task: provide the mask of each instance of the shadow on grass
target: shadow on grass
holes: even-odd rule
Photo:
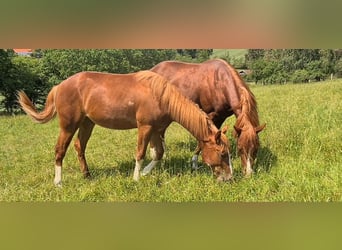
[[[171,176],[178,176],[192,171],[191,164],[191,157],[198,143],[194,139],[189,137],[189,139],[183,141],[171,142],[166,145],[166,150],[164,155],[162,159],[156,166],[152,173],[165,173]],[[134,158],[131,159],[133,160],[117,162],[110,166],[104,166],[100,167],[93,164],[89,166],[90,173],[93,179],[103,178],[119,176],[123,177],[132,178],[134,170],[135,164]],[[147,152],[141,171],[151,160],[149,156],[149,152]]]
[[[278,160],[277,156],[267,147],[261,147],[258,152],[257,159],[257,161],[255,167],[256,172],[269,172],[273,166],[275,166]]]
[[[89,167],[91,175],[91,178],[97,179],[98,178],[107,178],[111,177],[120,176],[126,177],[133,176],[134,166],[135,162],[133,160],[131,161],[127,161],[119,163],[114,166],[107,166],[101,167],[91,166]]]
[[[165,173],[171,177],[178,176],[185,174],[204,174],[211,175],[211,170],[207,167],[204,166],[197,170],[193,170],[191,166],[191,159],[186,157],[165,157],[158,163],[154,169],[151,174],[156,174]],[[118,163],[116,166],[105,166],[103,167],[89,166],[91,177],[91,179],[108,178],[112,177],[119,176],[127,178],[133,178],[133,174],[135,165],[135,160]],[[143,166],[141,170],[149,163],[149,160],[144,160]],[[199,162],[199,165],[202,165],[202,162]]]
[[[257,154],[257,159],[255,165],[253,166],[254,172],[256,175],[263,173],[269,173],[272,168],[277,164],[278,159],[276,155],[267,147],[260,147]],[[245,178],[245,177],[242,172],[241,158],[236,154],[238,153],[232,154],[233,160],[238,163],[234,165],[234,182],[238,182]]]
[[[197,174],[212,175],[211,169],[203,164],[200,157],[199,165],[201,167],[197,170],[193,170],[191,166],[191,158],[184,156],[169,156],[166,154],[161,161],[155,168],[152,173],[153,174],[165,173],[171,177],[180,176],[186,174],[199,175]],[[111,166],[99,168],[98,167],[90,166],[90,171],[93,178],[108,178],[118,176],[129,178],[133,177],[135,162],[132,158],[132,161],[125,161],[115,164],[115,166]],[[256,164],[254,168],[256,173],[268,173],[277,162],[277,156],[267,147],[261,147],[258,152]],[[233,153],[233,158],[238,160],[238,165],[234,174],[234,182],[238,182],[243,178],[240,159],[237,155]],[[188,143],[181,142],[177,147],[183,148],[180,150],[190,150]],[[150,159],[149,158],[144,160],[143,168],[148,164]],[[196,142],[194,141],[191,146],[196,147]],[[235,149],[235,143],[232,143],[232,149]],[[189,155],[192,155],[192,151],[190,151]]]
[[[268,173],[276,164],[278,160],[277,156],[273,153],[269,147],[265,146],[264,147],[260,147],[257,154],[257,158],[256,162],[254,166],[254,169],[256,173],[264,172]],[[230,140],[230,149],[232,156],[233,160],[238,160],[237,169],[238,171],[234,172],[239,176],[237,177],[243,177],[242,174],[242,169],[240,156],[238,155],[237,150],[236,140]]]

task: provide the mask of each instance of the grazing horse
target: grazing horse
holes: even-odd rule
[[[257,110],[257,103],[253,94],[237,72],[233,67],[223,60],[216,59],[197,64],[172,61],[165,61],[158,64],[150,70],[155,72],[166,78],[172,84],[184,95],[199,105],[201,109],[207,113],[217,127],[220,128],[226,118],[234,114],[236,118],[236,122],[234,126],[238,152],[241,158],[243,173],[248,177],[253,171],[253,166],[259,146],[259,142],[258,133],[264,129],[265,124],[260,126]],[[196,169],[197,164],[197,160],[200,149],[198,148],[193,158],[193,165]]]
[[[75,148],[78,154],[81,170],[85,177],[89,177],[90,175],[85,155],[86,146],[95,124],[112,129],[127,129],[138,128],[138,139],[136,155],[136,161],[133,178],[138,181],[140,174],[140,170],[149,142],[151,150],[152,161],[145,168],[150,171],[162,157],[164,152],[164,134],[166,129],[172,121],[176,121],[189,131],[200,143],[200,147],[203,152],[203,161],[212,168],[214,174],[218,181],[228,181],[232,176],[232,171],[229,152],[229,143],[223,131],[218,130],[206,114],[198,108],[198,106],[179,93],[179,91],[162,77],[150,71],[142,71],[137,73],[127,74],[113,74],[93,72],[80,72],[70,77],[51,89],[47,97],[45,108],[39,113],[24,92],[18,92],[18,101],[25,112],[35,121],[39,123],[45,123],[49,121],[57,114],[59,121],[60,132],[55,149],[55,177],[54,183],[61,186],[62,174],[62,161],[74,134],[78,129],[78,135],[75,141]]]

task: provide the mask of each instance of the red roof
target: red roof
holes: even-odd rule
[[[15,53],[21,54],[22,53],[32,53],[33,51],[33,49],[13,49]]]

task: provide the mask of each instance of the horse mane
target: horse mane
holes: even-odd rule
[[[229,64],[223,60],[222,60],[226,65],[228,67],[229,71],[232,75],[233,80],[237,88],[238,93],[239,91],[240,101],[241,112],[237,117],[237,118],[235,126],[241,129],[242,129],[246,126],[251,125],[255,127],[259,126],[259,121],[257,103],[256,99],[254,95],[251,91],[247,84],[244,82],[238,72]]]
[[[170,116],[172,120],[176,121],[189,131],[197,140],[202,140],[207,138],[214,125],[206,113],[199,108],[196,104],[182,95],[172,84],[168,83],[166,79],[159,75],[151,71],[139,71],[136,76],[138,80],[142,80],[147,79],[153,94],[156,99],[160,101],[161,107],[165,109]]]
[[[242,129],[245,126],[249,123],[254,127],[260,126],[259,125],[259,119],[257,111],[257,104],[254,95],[246,88],[240,87],[239,90],[240,94],[240,98],[241,112],[236,121],[236,126]]]

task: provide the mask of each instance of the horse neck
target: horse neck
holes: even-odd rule
[[[221,83],[222,92],[224,95],[226,101],[229,105],[237,119],[243,112],[248,116],[250,115],[249,112],[251,105],[252,100],[249,99],[254,97],[253,96],[248,87],[239,74],[235,69],[235,68],[225,61],[220,59],[215,59],[213,62],[215,71],[218,78],[217,81]],[[245,108],[242,107],[244,103]]]
[[[241,129],[248,127],[255,127],[259,126],[259,120],[257,108],[257,103],[254,95],[250,90],[248,86],[242,79],[238,72],[230,65],[228,63],[224,62],[226,65],[227,75],[229,76],[231,83],[233,83],[235,87],[235,91],[233,91],[238,98],[239,99],[238,108],[234,110],[235,116],[236,114],[237,120],[235,125]]]
[[[244,88],[240,88],[241,98],[240,97],[241,104],[241,112],[238,116],[236,120],[235,127],[239,128],[244,135],[243,137],[245,141],[246,145],[251,144],[257,145],[257,133],[255,132],[255,128],[259,125],[259,121],[257,111],[256,103],[253,95]]]

